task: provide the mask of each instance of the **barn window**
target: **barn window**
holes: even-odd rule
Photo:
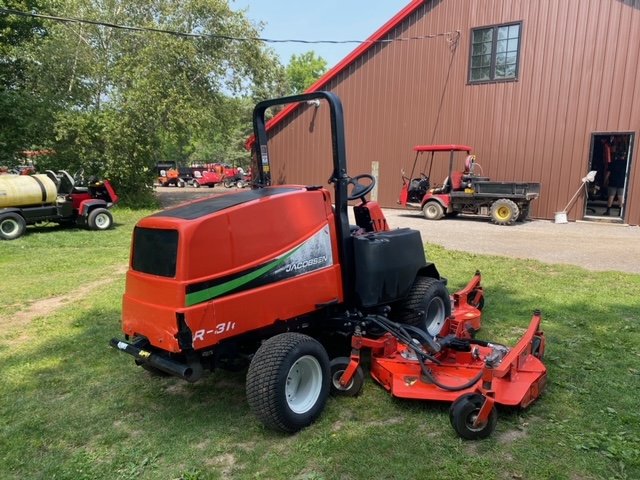
[[[471,47],[469,69],[469,82],[474,83],[515,80],[517,78],[519,59],[521,27],[520,23],[507,24],[473,29],[471,33]]]

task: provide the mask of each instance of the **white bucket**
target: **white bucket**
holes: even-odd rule
[[[555,215],[555,223],[558,224],[564,224],[568,223],[567,215],[567,211],[562,211],[560,212],[556,212]]]

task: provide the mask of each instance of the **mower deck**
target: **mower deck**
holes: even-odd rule
[[[356,330],[351,342],[352,348],[351,356],[336,363],[333,384],[334,392],[349,395],[358,395],[362,382],[355,380],[363,376],[360,365],[362,348],[371,349],[370,376],[392,395],[399,398],[422,400],[452,402],[450,417],[452,425],[459,435],[467,439],[485,438],[492,432],[497,420],[495,405],[525,408],[541,395],[546,385],[546,368],[542,362],[545,346],[545,337],[540,328],[541,316],[539,310],[534,313],[527,330],[514,348],[475,339],[474,335],[481,325],[481,309],[484,303],[479,271],[465,288],[451,296],[454,308],[437,338],[432,339],[415,329],[372,317],[372,322],[387,331],[382,337],[370,338],[363,330]]]
[[[471,351],[465,352],[447,348],[433,356],[442,364],[429,363],[428,367],[431,373],[440,382],[453,387],[465,384],[482,372],[482,378],[472,386],[458,391],[447,391],[437,386],[424,376],[419,363],[412,351],[402,344],[397,344],[396,351],[386,356],[383,351],[373,349],[371,363],[371,376],[395,397],[403,398],[452,402],[465,393],[479,392],[491,396],[496,404],[525,408],[541,394],[546,384],[546,369],[540,359],[540,349],[533,355],[534,343],[543,338],[543,334],[539,331],[540,319],[539,315],[534,315],[527,331],[515,347],[508,352],[496,367],[488,366],[486,360],[495,352],[494,348],[474,344]],[[395,341],[391,334],[386,334],[382,342]]]

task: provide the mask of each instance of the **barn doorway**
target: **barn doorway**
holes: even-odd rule
[[[592,134],[589,171],[594,170],[597,174],[594,182],[588,184],[588,193],[585,205],[585,219],[621,221],[624,217],[627,193],[628,193],[628,182],[634,137],[634,133],[624,132],[611,132],[609,133],[596,133]]]

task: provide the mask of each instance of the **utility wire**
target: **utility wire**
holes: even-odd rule
[[[64,17],[28,12],[7,8],[0,8],[0,14],[13,15],[50,20],[65,23],[74,23],[94,25],[123,30],[137,32],[148,32],[168,34],[180,37],[195,38],[209,38],[236,41],[261,41],[267,43],[288,43],[311,44],[384,44],[388,43],[430,39],[438,37],[446,37],[449,43],[456,42],[460,34],[460,30],[417,36],[396,38],[392,39],[370,40],[313,40],[291,39],[274,39],[258,37],[238,37],[229,35],[181,32],[172,30],[150,27],[139,27],[85,19],[69,17]]]

